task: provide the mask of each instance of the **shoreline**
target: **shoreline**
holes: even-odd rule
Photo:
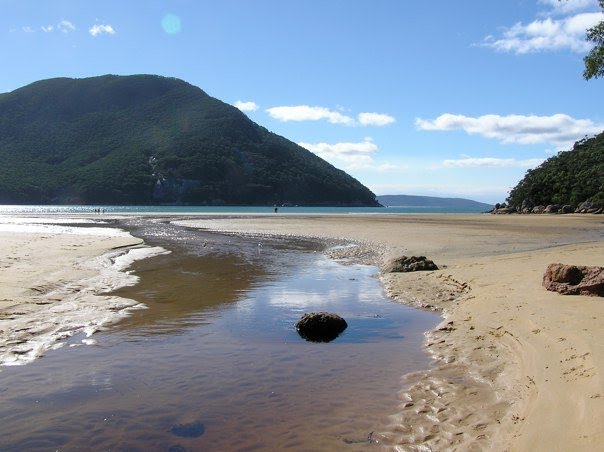
[[[335,247],[328,253],[332,258],[379,265],[386,259],[400,255],[424,255],[438,263],[440,271],[381,275],[382,287],[392,299],[412,306],[439,311],[444,319],[434,330],[426,333],[426,349],[436,360],[435,368],[405,376],[405,387],[399,394],[400,410],[392,415],[388,431],[375,433],[374,438],[406,448],[428,447],[437,450],[452,448],[487,450],[595,450],[604,439],[600,426],[604,424],[604,334],[601,330],[604,306],[597,297],[564,296],[545,291],[540,281],[548,263],[559,262],[580,265],[604,265],[604,219],[600,216],[493,216],[444,214],[366,215],[169,215],[160,217],[184,225],[223,233],[311,238],[333,243],[355,242],[357,248]],[[98,276],[100,266],[85,266],[82,262],[106,258],[108,249],[120,247],[120,252],[142,244],[130,235],[106,239],[83,235],[77,240],[58,234],[9,232],[11,236],[24,236],[12,245],[17,256],[29,255],[30,274],[2,269],[3,301],[17,294],[19,300],[30,299],[32,309],[41,311],[50,299],[56,286],[86,293],[81,282],[108,283]],[[57,253],[64,261],[37,259],[31,255],[43,249],[42,258]],[[0,302],[0,319],[7,319],[7,305]],[[64,266],[64,273],[43,271],[56,265]],[[42,288],[39,294],[21,290],[34,287]],[[31,283],[42,276],[49,285]],[[94,216],[80,215],[76,218],[101,219]],[[36,329],[26,332],[31,335],[40,333]],[[103,220],[125,216],[105,216]]]
[[[64,339],[81,332],[87,335],[82,344],[95,344],[94,339],[88,338],[95,332],[130,315],[133,310],[146,308],[138,302],[104,294],[119,287],[135,284],[138,278],[125,270],[133,261],[165,252],[162,248],[146,247],[141,240],[115,228],[99,227],[84,221],[66,227],[55,223],[71,224],[69,220],[56,221],[42,218],[38,221],[5,221],[0,221],[1,252],[0,269],[0,366],[20,365],[29,363],[47,352],[65,345]]]
[[[406,448],[428,447],[437,450],[452,448],[479,450],[596,450],[604,439],[600,428],[604,421],[604,384],[600,376],[604,368],[604,347],[598,321],[604,318],[604,307],[597,297],[570,297],[548,292],[541,287],[541,278],[548,263],[561,261],[578,265],[603,265],[604,248],[602,230],[603,220],[595,216],[539,217],[514,217],[500,221],[501,217],[423,216],[391,218],[365,217],[351,218],[307,216],[295,220],[255,216],[185,220],[178,224],[224,233],[291,236],[356,242],[359,248],[338,250],[332,257],[379,265],[390,257],[402,254],[426,255],[441,267],[438,271],[381,275],[382,284],[389,296],[395,300],[412,306],[439,311],[444,319],[436,328],[426,334],[426,350],[437,360],[436,368],[404,376],[407,388],[400,393],[400,411],[392,416],[389,431],[380,434],[384,442]]]

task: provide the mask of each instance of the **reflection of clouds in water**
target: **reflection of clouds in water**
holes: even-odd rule
[[[314,293],[306,291],[294,291],[285,289],[278,292],[272,292],[266,301],[272,306],[279,307],[300,308],[300,309],[312,307],[313,308],[318,308],[333,303],[334,297],[333,298],[334,293]]]
[[[275,288],[267,294],[267,303],[277,307],[285,307],[303,309],[309,308],[318,309],[328,305],[332,307],[340,304],[344,307],[352,300],[359,302],[371,302],[377,300],[383,300],[383,292],[377,280],[369,277],[376,272],[374,267],[357,265],[342,265],[322,256],[313,261],[313,265],[308,267],[294,277],[288,278],[281,287]]]

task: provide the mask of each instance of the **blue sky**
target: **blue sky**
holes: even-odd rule
[[[466,197],[487,202],[501,202],[526,171],[559,151],[570,149],[575,140],[604,131],[603,80],[583,81],[583,57],[589,49],[584,30],[603,18],[597,0],[285,0],[118,0],[0,0],[0,50],[2,57],[0,92],[8,92],[42,78],[150,73],[181,78],[225,102],[238,106],[255,122],[298,143],[356,177],[377,194],[407,194]]]

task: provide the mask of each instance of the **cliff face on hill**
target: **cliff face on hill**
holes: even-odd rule
[[[0,204],[161,204],[232,205],[270,205],[275,204],[371,206],[377,205],[374,194],[352,177],[292,142],[257,125],[237,109],[208,95],[200,89],[181,80],[150,75],[120,76],[108,75],[83,79],[60,78],[40,81],[0,96]]]

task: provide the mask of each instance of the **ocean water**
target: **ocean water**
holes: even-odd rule
[[[215,234],[176,226],[162,219],[129,218],[117,224],[151,245],[167,248],[173,252],[136,262],[130,269],[140,278],[139,284],[115,292],[148,305],[121,322],[92,336],[97,345],[82,345],[83,334],[69,338],[69,344],[27,365],[0,369],[0,450],[339,450],[373,449],[399,405],[397,393],[403,389],[402,375],[430,367],[430,357],[422,350],[423,334],[441,321],[437,315],[395,303],[385,296],[373,266],[347,265],[328,259],[322,252],[323,245],[310,241],[269,238],[260,240]],[[293,325],[304,312],[325,310],[341,314],[350,327],[330,344],[308,343],[298,336]]]
[[[160,214],[189,214],[252,213],[256,214],[267,213],[274,213],[274,206],[217,206],[213,207],[203,206],[109,206],[87,205],[60,205],[55,206],[49,205],[0,205],[0,215],[41,214],[47,215],[62,214],[88,214],[95,213],[95,209],[103,209],[106,214]],[[470,214],[483,213],[483,209],[466,209],[428,206],[424,207],[403,207],[278,207],[280,214],[410,214],[427,213]]]

